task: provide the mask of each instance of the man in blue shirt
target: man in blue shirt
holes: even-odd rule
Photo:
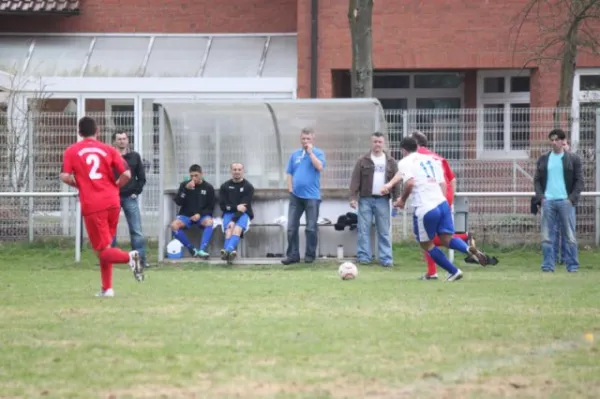
[[[575,154],[569,151],[565,151],[564,146],[566,135],[562,129],[554,129],[548,135],[553,150],[543,155],[537,160],[536,170],[534,181],[537,202],[541,203],[542,211],[541,231],[543,259],[541,268],[543,272],[554,272],[556,262],[554,245],[556,230],[559,225],[561,231],[567,242],[564,258],[568,272],[577,272],[579,267],[578,254],[578,247],[576,237],[574,208],[577,204],[584,187],[584,180],[581,159]]]
[[[303,128],[300,134],[302,148],[296,151],[290,156],[287,167],[287,186],[290,196],[287,231],[288,245],[285,258],[281,262],[286,265],[300,262],[299,237],[300,217],[305,214],[306,223],[305,232],[306,238],[305,263],[312,263],[315,259],[318,240],[317,223],[321,199],[320,188],[321,171],[325,168],[326,162],[324,152],[313,146],[314,138],[314,130],[310,128]]]

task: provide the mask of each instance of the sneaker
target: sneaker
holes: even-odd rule
[[[479,264],[483,266],[488,266],[489,256],[485,254],[473,246],[469,246],[468,251],[470,255],[476,259],[479,263]]]
[[[237,252],[238,251],[234,250],[229,253],[227,258],[227,262],[229,265],[233,264],[233,262],[237,256]]]
[[[438,277],[437,273],[432,275],[429,275],[426,273],[419,278],[419,280],[437,280],[438,278]]]
[[[221,256],[221,260],[225,260],[224,261],[228,260],[228,256],[229,256],[228,252],[224,249],[221,249],[220,252]]]
[[[196,250],[194,256],[197,257],[207,260],[210,256],[211,255],[207,252],[203,250]]]
[[[138,251],[134,250],[129,252],[130,259],[129,261],[129,265],[131,269],[135,279],[139,282],[143,281],[144,279],[143,266],[140,261],[140,257]]]
[[[111,287],[110,289],[104,290],[102,290],[95,295],[97,297],[114,297],[115,295],[114,291]]]
[[[292,264],[299,263],[299,260],[296,260],[288,258],[285,258],[281,260],[281,263],[284,265],[288,265]]]
[[[445,281],[450,281],[448,282],[455,281],[462,279],[463,275],[462,271],[459,269],[457,269],[457,272],[451,275],[448,275]]]

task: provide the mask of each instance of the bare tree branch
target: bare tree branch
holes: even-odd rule
[[[523,63],[524,67],[534,62],[539,63],[544,60],[552,59],[561,61],[559,93],[558,98],[558,107],[570,107],[572,102],[573,81],[575,74],[576,62],[578,54],[589,51],[594,54],[598,54],[600,49],[600,42],[598,35],[587,21],[600,22],[600,0],[529,0],[518,15],[513,18],[509,33],[515,33],[512,54],[513,64],[518,53],[525,53],[525,51],[519,51],[519,40],[526,25],[534,24],[540,35],[539,42],[537,48],[528,51],[530,54]]]

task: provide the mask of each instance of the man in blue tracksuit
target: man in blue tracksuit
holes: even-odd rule
[[[320,186],[321,173],[326,165],[325,152],[313,146],[314,138],[314,130],[310,128],[303,128],[300,134],[302,148],[297,150],[290,156],[287,167],[287,187],[290,194],[287,231],[288,245],[286,256],[280,263],[287,265],[300,262],[299,235],[300,217],[305,213],[306,225],[305,232],[306,238],[305,263],[312,263],[315,259],[318,240],[317,223],[321,199]]]

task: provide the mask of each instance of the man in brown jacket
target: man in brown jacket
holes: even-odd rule
[[[392,249],[390,235],[390,199],[395,200],[400,194],[400,185],[396,185],[392,191],[392,195],[381,195],[381,188],[394,177],[398,170],[397,161],[383,150],[385,142],[383,134],[379,132],[374,132],[371,138],[371,150],[358,159],[353,171],[350,186],[350,207],[358,209],[357,214],[358,220],[357,257],[360,264],[370,264],[374,258],[371,253],[370,232],[374,218],[377,232],[379,263],[385,267],[393,266]]]

